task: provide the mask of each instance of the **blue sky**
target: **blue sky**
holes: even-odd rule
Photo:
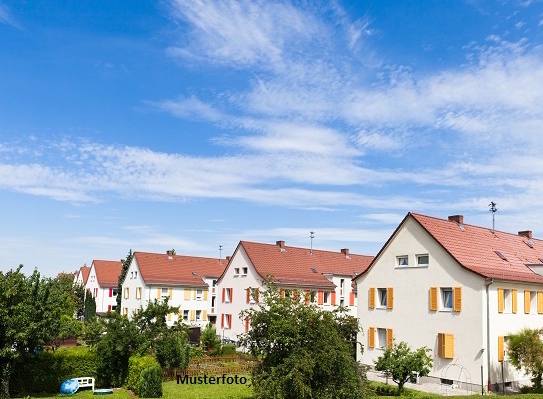
[[[309,231],[315,231],[314,248],[334,250],[349,247],[352,253],[375,254],[409,210],[441,217],[461,213],[467,223],[491,226],[490,201],[497,202],[496,228],[507,231],[533,230],[536,237],[543,237],[543,160],[543,5],[541,1],[293,1],[137,1],[125,0],[39,1],[0,0],[0,270],[8,270],[22,262],[29,273],[35,266],[46,275],[74,270],[93,259],[121,259],[130,250],[161,252],[171,248],[184,255],[217,256],[231,254],[240,239],[267,242],[285,240],[287,245],[310,246]]]

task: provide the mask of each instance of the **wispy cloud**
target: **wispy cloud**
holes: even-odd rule
[[[4,23],[5,24],[10,25],[16,28],[20,28],[21,27],[19,23],[13,15],[9,8],[4,4],[0,1],[0,23]]]

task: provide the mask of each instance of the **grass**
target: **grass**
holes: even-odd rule
[[[250,399],[252,396],[252,391],[249,385],[249,381],[246,385],[241,384],[223,385],[196,385],[178,384],[175,380],[163,383],[163,399],[233,399]],[[124,389],[115,390],[112,395],[94,396],[92,390],[85,389],[80,391],[73,395],[63,395],[59,394],[46,396],[31,396],[34,398],[38,397],[42,399],[63,398],[88,399],[92,398],[117,399],[134,399],[135,397],[132,393]]]

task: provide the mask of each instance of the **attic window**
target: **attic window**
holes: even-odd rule
[[[495,251],[496,254],[503,260],[507,260],[507,258],[499,251]]]
[[[533,241],[530,239],[526,240],[524,240],[524,242],[528,247],[533,248]]]
[[[194,271],[192,271],[192,275],[196,276],[197,273]]]
[[[315,268],[311,268],[311,269],[313,273],[317,273],[316,269]]]

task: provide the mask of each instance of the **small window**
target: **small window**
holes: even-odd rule
[[[247,267],[243,267],[242,269],[244,277],[245,276],[248,274],[248,269]]]
[[[217,280],[213,279],[215,280],[212,280],[212,287],[216,287]]]
[[[225,291],[225,302],[231,302],[232,298],[231,297],[232,289],[230,288],[226,288]]]
[[[238,276],[240,274],[240,270],[239,268],[235,268],[234,271],[234,276]]]
[[[116,305],[112,305],[111,308],[112,311],[115,311],[117,306]]]
[[[379,307],[387,308],[387,289],[385,288],[378,288],[377,291],[378,293]]]
[[[161,290],[161,296],[162,298],[169,297],[169,289],[166,287],[162,287]]]
[[[441,288],[441,306],[442,310],[453,310],[453,292],[452,288]]]
[[[386,329],[384,328],[377,328],[377,337],[378,341],[377,346],[378,348],[385,349],[387,344],[386,343]]]
[[[230,329],[231,327],[231,315],[229,314],[225,314],[225,323],[224,328],[226,329]]]
[[[134,277],[134,273],[132,270],[131,275],[131,277],[129,278],[133,279]]]
[[[417,266],[428,266],[429,264],[429,255],[427,254],[423,254],[425,255],[418,255],[416,256],[417,260]]]
[[[117,296],[118,292],[118,290],[119,289],[115,288],[112,290],[112,294],[113,296]]]
[[[184,310],[183,313],[183,321],[188,321],[189,317],[189,310]]]
[[[203,290],[201,289],[197,289],[196,292],[196,300],[202,300],[203,292]]]
[[[324,292],[324,304],[330,304],[330,293],[328,292]]]
[[[201,317],[201,310],[196,310],[196,321],[200,321],[202,320]]]
[[[342,299],[340,299],[340,305],[341,307],[345,306],[345,301],[342,297]]]
[[[311,291],[310,293],[310,297],[311,303],[317,303],[317,295],[315,291]]]
[[[137,277],[138,272],[136,270],[134,273],[134,278],[138,278]]]
[[[408,266],[408,256],[406,255],[404,256],[398,256],[397,259],[397,266],[400,267],[404,267]]]

